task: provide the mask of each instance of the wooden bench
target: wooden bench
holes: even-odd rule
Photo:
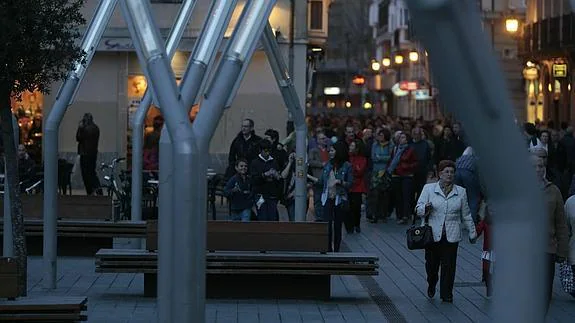
[[[252,222],[248,223],[216,221],[209,221],[207,236],[207,298],[297,298],[328,299],[331,294],[331,275],[378,275],[378,260],[377,256],[355,253],[328,253],[328,229],[326,223]],[[157,225],[153,222],[148,223],[147,250],[102,249],[96,255],[96,272],[105,273],[144,273],[144,295],[155,296],[157,287]]]
[[[78,220],[59,220],[57,225],[58,245],[58,254],[64,256],[91,256],[102,248],[113,248],[113,238],[144,238],[146,235],[146,223],[142,221],[138,222],[120,221],[121,222]],[[43,246],[43,224],[42,220],[30,220],[28,219],[24,221],[28,251],[28,255],[41,255]],[[3,221],[0,221],[0,237],[3,233]],[[0,246],[4,243],[0,240]]]
[[[0,258],[0,298],[15,299],[18,295],[18,270],[16,262],[13,258]]]
[[[58,218],[70,220],[112,220],[112,199],[108,196],[86,196],[58,195]],[[26,219],[43,219],[43,195],[21,195],[23,210],[24,215]],[[2,217],[4,211],[3,206],[4,200],[0,198],[0,214]]]
[[[84,312],[87,311],[87,297],[30,297],[12,301],[0,301],[0,322],[70,322],[87,321],[88,317]]]

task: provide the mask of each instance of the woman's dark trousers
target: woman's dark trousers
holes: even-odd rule
[[[345,218],[345,226],[348,233],[353,232],[355,229],[360,227],[361,217],[362,193],[355,192],[351,192],[349,195],[349,211]]]
[[[458,243],[452,243],[448,242],[445,236],[438,242],[434,242],[432,245],[425,249],[425,264],[427,276],[427,281],[429,286],[435,288],[436,285],[439,279],[439,272],[441,267],[440,292],[440,297],[443,299],[448,299],[453,298],[453,289],[455,277],[458,246]]]
[[[343,222],[345,214],[343,201],[339,206],[335,206],[335,199],[328,199],[325,204],[323,210],[324,214],[323,215],[324,219],[328,222],[328,251],[330,252],[334,251],[339,252],[341,243],[342,235],[342,230]]]
[[[412,203],[414,198],[413,177],[407,176],[403,177],[392,177],[392,191],[395,197],[396,215],[398,220],[406,220],[410,218],[413,211],[413,207]]]

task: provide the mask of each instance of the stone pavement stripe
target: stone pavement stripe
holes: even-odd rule
[[[419,262],[419,271],[412,266],[401,266],[401,273],[406,279],[410,280],[415,287],[419,290],[418,296],[423,294],[423,297],[417,297],[418,303],[418,307],[426,306],[424,302],[429,302],[425,294],[424,295],[427,285],[426,279],[425,277],[423,263],[424,253],[422,250],[412,251],[408,250],[405,246],[404,234],[394,233],[388,233],[391,239],[386,239],[385,242],[389,244],[399,255],[396,265],[407,258],[417,258]],[[461,310],[463,315],[467,316],[467,319],[471,319],[465,310]],[[462,317],[457,319],[459,320],[466,320]],[[457,294],[458,290],[454,290],[455,294]],[[473,315],[477,315],[479,313],[473,313]],[[461,303],[460,299],[457,303]],[[465,298],[463,300],[465,304]]]
[[[477,294],[474,290],[466,289],[454,288],[454,295],[457,299],[457,301],[454,305],[459,308],[473,321],[481,321],[490,320],[484,306],[486,302],[484,297]],[[397,244],[396,247],[414,255],[417,255],[421,265],[424,264],[424,251],[409,251],[405,246],[405,237],[403,234],[400,241],[398,234],[392,234],[393,241]],[[427,285],[425,280],[424,269],[423,265],[421,270],[416,270],[412,267],[403,272],[412,277],[419,275],[424,279],[418,281],[425,290]],[[458,264],[456,274],[459,272],[459,277],[461,280],[461,274],[473,280],[475,276],[470,277],[471,275],[460,267],[459,263],[461,259],[469,261],[470,253],[464,253],[462,254],[458,254]],[[477,271],[481,264],[479,257],[475,256],[476,262],[475,271]],[[460,246],[466,245],[466,241],[461,241]],[[478,251],[476,255],[480,254]]]

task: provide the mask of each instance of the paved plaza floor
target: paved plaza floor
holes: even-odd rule
[[[474,245],[464,242],[460,244],[453,304],[444,304],[437,297],[430,301],[426,296],[426,287],[423,251],[408,251],[405,245],[405,227],[391,222],[384,224],[363,224],[363,233],[344,236],[344,249],[375,254],[380,258],[379,275],[374,277],[336,276],[332,279],[332,299],[327,301],[267,300],[207,300],[207,322],[260,322],[264,323],[285,322],[444,322],[480,322],[489,321],[489,309],[492,301],[485,298],[485,289],[481,283],[481,241]],[[59,257],[58,287],[56,291],[44,291],[42,285],[42,257],[30,257],[29,266],[29,295],[63,295],[88,297],[88,322],[156,322],[157,309],[155,299],[143,297],[143,274],[98,274],[94,272],[94,258]],[[548,317],[548,322],[575,322],[575,299],[561,291],[559,280],[556,278],[553,299]]]

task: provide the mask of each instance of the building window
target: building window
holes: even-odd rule
[[[387,26],[389,22],[389,3],[381,3],[379,6],[378,18],[379,22],[379,28],[383,28]]]
[[[311,1],[310,4],[310,29],[315,30],[322,30],[323,28],[323,2],[321,1]]]

